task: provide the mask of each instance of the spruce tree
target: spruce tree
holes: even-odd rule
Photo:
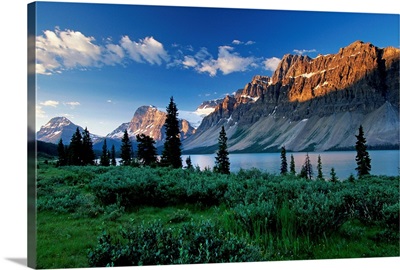
[[[317,179],[320,180],[324,180],[322,169],[322,164],[321,157],[322,156],[318,155],[317,172]]]
[[[229,154],[227,148],[227,138],[224,126],[222,126],[219,136],[218,142],[219,146],[217,153],[214,170],[219,173],[226,174],[230,174],[230,167]]]
[[[333,167],[331,168],[330,177],[331,175],[330,181],[333,182],[338,182],[338,177],[337,179],[336,173]]]
[[[112,166],[116,166],[116,158],[115,147],[113,143],[111,150],[111,164]]]
[[[355,161],[356,159],[357,166],[356,170],[359,178],[363,176],[368,175],[370,174],[371,166],[371,160],[367,151],[366,138],[364,137],[364,133],[362,125],[360,125],[359,129],[359,133],[360,134],[356,135],[357,141],[355,147],[357,153],[356,156]]]
[[[121,140],[121,159],[120,164],[126,166],[131,165],[132,161],[133,152],[132,149],[132,144],[130,140],[126,129],[125,129],[123,137]]]
[[[193,169],[193,166],[191,161],[191,157],[189,156],[188,156],[185,161],[186,163],[186,169],[190,169],[189,170]]]
[[[283,146],[281,149],[281,170],[280,170],[282,175],[283,175],[287,174],[288,170],[287,166],[286,151],[285,147]]]
[[[155,142],[153,138],[147,135],[143,134],[139,134],[135,136],[138,144],[137,147],[137,158],[139,162],[143,165],[147,166],[149,165],[153,165],[157,163],[157,152],[155,146],[154,147]]]
[[[293,154],[291,154],[290,167],[290,174],[294,175],[296,174],[295,167],[295,163],[294,159]]]
[[[82,136],[80,132],[78,127],[77,126],[76,131],[72,136],[69,147],[68,156],[69,154],[69,164],[72,165],[81,165],[83,164],[82,159]]]
[[[171,166],[174,168],[182,168],[181,149],[180,133],[179,126],[178,115],[178,111],[175,103],[174,102],[173,97],[170,97],[170,102],[167,108],[166,107],[167,114],[164,126],[165,128],[166,135],[163,152],[162,151],[161,164],[164,166]]]
[[[302,177],[308,179],[312,179],[313,173],[312,167],[308,153],[306,155],[305,161],[303,165],[300,173],[300,177]]]
[[[62,138],[59,141],[57,149],[58,151],[58,161],[57,165],[59,166],[63,166],[67,165],[68,160],[66,151],[66,148],[63,143]]]
[[[93,149],[93,144],[91,139],[90,134],[87,128],[87,126],[83,132],[82,141],[82,165],[94,165],[95,155]]]
[[[100,158],[100,166],[108,166],[110,165],[109,152],[108,154],[106,139],[105,139],[103,143],[102,150],[102,154]]]

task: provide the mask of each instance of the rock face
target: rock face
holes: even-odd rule
[[[126,129],[130,138],[135,141],[137,135],[142,133],[151,137],[156,141],[156,147],[163,145],[165,138],[165,130],[164,125],[167,114],[153,106],[140,106],[136,111],[133,117],[129,123],[125,123],[112,132],[105,137],[115,139],[121,139],[125,129]],[[190,124],[187,120],[181,119],[180,118],[179,123],[181,134],[181,140],[185,140],[193,134],[195,130]]]
[[[382,49],[367,43],[357,41],[342,49],[336,54],[320,55],[314,59],[307,56],[285,55],[271,78],[266,76],[256,76],[241,90],[237,91],[234,97],[227,97],[216,108],[214,112],[204,118],[195,135],[184,143],[184,150],[195,152],[197,148],[214,150],[220,128],[224,124],[228,137],[229,151],[258,152],[276,150],[285,145],[288,150],[299,151],[326,150],[353,147],[358,126],[362,124],[366,133],[367,143],[371,146],[399,145],[399,66],[400,50],[390,47]]]

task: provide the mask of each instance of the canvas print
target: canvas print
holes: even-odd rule
[[[28,5],[28,91],[29,209],[28,264],[34,268],[76,268],[278,261],[399,256],[399,14],[386,14],[134,5],[35,2]]]

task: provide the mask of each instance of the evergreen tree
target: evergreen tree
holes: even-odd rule
[[[147,135],[143,134],[139,134],[135,136],[138,144],[137,153],[137,158],[139,162],[143,165],[147,166],[149,165],[153,165],[157,163],[157,152],[155,146],[154,147],[155,142],[153,138]]]
[[[191,157],[189,156],[188,156],[185,161],[186,163],[186,168],[189,169],[193,169],[193,166],[191,161]]]
[[[173,97],[170,97],[170,102],[167,108],[167,115],[164,126],[166,131],[166,135],[163,153],[162,151],[161,164],[164,166],[171,166],[174,168],[182,168],[181,151],[181,146],[179,125],[178,116],[178,111],[175,103],[174,102]]]
[[[116,166],[116,158],[115,147],[113,143],[111,150],[111,164],[112,166]]]
[[[348,181],[353,183],[354,181],[355,183],[355,178],[353,174],[354,173],[351,173],[348,179]]]
[[[317,179],[322,180],[324,180],[322,169],[322,166],[321,157],[322,156],[318,155],[317,171]]]
[[[126,129],[125,129],[123,137],[121,141],[122,141],[121,148],[121,162],[120,160],[121,165],[127,166],[131,164],[132,162],[133,151],[132,150],[132,144],[130,140]]]
[[[338,182],[338,177],[337,179],[336,173],[333,167],[331,168],[330,177],[331,175],[330,181],[333,182]]]
[[[103,143],[102,150],[102,154],[100,158],[100,166],[110,166],[109,151],[108,153],[107,147],[106,138]]]
[[[295,163],[294,159],[293,154],[291,154],[290,167],[290,172],[293,176],[294,175],[296,174],[295,167]]]
[[[63,166],[67,165],[68,160],[67,155],[66,148],[63,143],[62,139],[60,139],[58,145],[57,149],[58,153],[58,166]]]
[[[84,132],[83,130],[82,143],[82,161],[83,165],[94,165],[95,155],[93,149],[93,144],[91,139],[90,134],[87,128],[85,128]]]
[[[225,131],[224,126],[222,126],[219,136],[218,142],[219,144],[219,148],[218,148],[216,160],[214,170],[219,173],[226,174],[230,174],[230,169],[229,154],[227,148],[227,137]]]
[[[359,133],[360,134],[356,135],[357,141],[355,146],[357,154],[355,159],[357,163],[357,169],[356,167],[357,173],[359,178],[365,175],[369,175],[371,168],[371,160],[367,151],[366,138],[364,137],[364,133],[362,125],[360,125],[359,129]]]
[[[302,177],[308,179],[312,179],[313,173],[312,167],[308,153],[306,155],[305,161],[303,165],[300,173],[300,177]]]
[[[287,174],[288,170],[287,166],[286,151],[285,147],[283,146],[281,149],[281,173],[282,175]]]
[[[72,136],[70,143],[68,152],[69,158],[69,165],[81,165],[83,164],[82,159],[82,136],[80,132],[78,126],[76,130],[76,131]]]

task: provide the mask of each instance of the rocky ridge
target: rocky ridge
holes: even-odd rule
[[[184,149],[189,152],[198,149],[214,149],[221,125],[225,125],[229,141],[230,151],[257,152],[278,150],[283,144],[291,151],[327,150],[351,147],[355,143],[354,135],[358,125],[363,124],[370,146],[399,145],[399,64],[400,50],[392,47],[381,49],[369,43],[357,41],[339,50],[337,54],[321,55],[313,59],[307,56],[285,54],[271,78],[266,76],[255,76],[243,89],[236,92],[235,97],[228,96],[218,105],[213,113],[204,118],[195,135],[184,143]]]
[[[114,139],[121,139],[123,135],[125,129],[126,129],[130,138],[136,141],[136,135],[140,134],[144,134],[149,136],[153,138],[156,142],[156,147],[163,145],[165,138],[165,128],[163,127],[167,116],[166,112],[160,111],[156,107],[149,105],[151,106],[142,106],[137,109],[129,123],[125,123],[120,126],[115,130],[110,133],[105,137]],[[179,119],[179,123],[181,134],[181,139],[183,140],[189,137],[194,134],[195,130],[188,121],[183,119]]]

